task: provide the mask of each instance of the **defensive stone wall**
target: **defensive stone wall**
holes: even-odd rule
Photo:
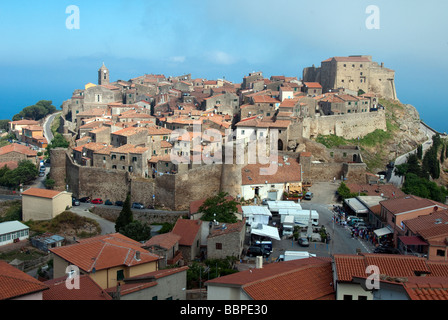
[[[385,111],[381,109],[375,112],[325,116],[310,118],[303,118],[303,137],[309,139],[317,137],[319,135],[336,135],[348,139],[355,139],[359,137],[362,137],[376,130],[376,129],[387,130],[386,123]]]

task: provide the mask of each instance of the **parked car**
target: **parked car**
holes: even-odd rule
[[[313,193],[311,192],[307,192],[304,197],[305,200],[311,200],[313,197]]]
[[[113,205],[113,202],[111,201],[109,200],[111,199],[107,199],[104,204],[107,205]]]
[[[307,247],[309,246],[309,242],[307,238],[305,237],[301,237],[298,239],[298,243],[300,246]]]
[[[270,255],[270,252],[269,252],[258,246],[250,246],[247,250],[246,255],[250,257],[260,256],[267,257]]]
[[[45,176],[45,172],[41,171],[40,173],[39,171],[39,177],[44,177]]]
[[[150,204],[150,206],[149,204],[147,208],[150,209],[155,209],[155,207],[154,206]]]
[[[360,228],[362,227],[367,228],[367,225],[362,221],[358,221],[360,222],[356,222],[353,226],[356,228]]]
[[[399,250],[393,247],[381,245],[374,249],[374,253],[394,254],[400,254]]]
[[[363,222],[363,219],[361,218],[352,218],[348,223],[348,225],[353,226],[357,223],[362,222]]]
[[[45,166],[41,166],[40,168],[40,172],[45,172],[46,168]]]
[[[92,200],[91,203],[94,204],[103,204],[103,200],[99,198],[96,198]]]
[[[124,203],[123,201],[116,201],[115,204],[117,206],[121,206],[122,207]]]
[[[271,252],[273,251],[272,241],[256,241],[254,245],[253,243],[253,246],[257,246],[260,247],[265,250]]]
[[[72,206],[79,206],[80,205],[80,201],[78,199],[74,198],[72,198]]]
[[[79,199],[79,201],[85,203],[89,203],[91,199],[90,197],[83,197]]]
[[[143,209],[146,207],[142,204],[137,202],[135,202],[132,204],[132,208],[139,209]]]

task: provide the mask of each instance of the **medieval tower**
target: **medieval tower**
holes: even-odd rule
[[[104,62],[102,66],[98,71],[98,85],[106,85],[110,83],[109,72],[109,71],[105,65],[104,66]]]

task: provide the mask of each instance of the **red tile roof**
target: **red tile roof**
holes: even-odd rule
[[[335,299],[335,292],[332,284],[333,280],[331,261],[329,258],[315,258],[310,258],[266,264],[260,269],[252,269],[217,278],[206,282],[207,285],[219,285],[240,286],[252,299],[259,300],[308,300]]]
[[[44,291],[43,296],[43,300],[108,300],[112,300],[112,297],[108,294],[94,281],[87,275],[80,275],[78,279],[79,279],[79,289],[68,289],[66,283],[66,277],[63,277],[43,282],[49,286],[49,290]]]
[[[105,235],[81,240],[76,244],[50,249],[53,254],[57,255],[72,264],[87,272],[92,272],[94,268],[100,270],[124,265],[130,267],[156,261],[161,257],[142,249],[142,244],[118,233]],[[136,252],[140,252],[140,260],[136,260]]]
[[[386,275],[392,277],[408,277],[415,276],[419,273],[429,273],[431,272],[426,262],[426,259],[413,256],[405,255],[369,254],[351,255],[337,254],[334,258],[337,276],[337,280],[345,282],[351,282],[353,277],[367,278],[369,274],[366,273],[367,266],[373,265],[378,267],[381,275]]]
[[[51,199],[62,193],[62,191],[52,190],[36,188],[29,188],[29,189],[23,192],[22,191],[22,195],[38,197]]]
[[[319,84],[321,83],[315,82],[304,82],[304,85],[309,88],[316,88],[320,89],[323,87]]]
[[[27,155],[28,156],[37,156],[37,151],[33,150],[26,146],[19,144],[15,143],[11,143],[13,144],[10,144],[0,148],[0,155],[3,155],[11,152],[15,152]]]
[[[242,185],[246,185],[265,184],[267,180],[267,184],[283,183],[292,182],[301,182],[301,166],[295,158],[290,158],[285,161],[280,155],[276,164],[277,168],[275,174],[262,174],[267,172],[263,172],[262,169],[267,169],[271,166],[273,167],[270,169],[275,169],[275,165],[271,163],[265,165],[260,163],[252,164],[247,165],[241,169],[242,177]]]
[[[159,246],[165,249],[170,249],[175,246],[175,244],[179,242],[181,238],[181,236],[173,233],[172,232],[168,232],[168,233],[161,234],[153,236],[151,239],[144,243],[143,247]]]
[[[0,300],[12,299],[23,296],[43,291],[48,289],[47,285],[41,282],[24,272],[10,265],[5,261],[0,260]]]
[[[448,300],[448,279],[445,277],[415,277],[407,279],[409,280],[403,284],[405,289],[411,300]]]
[[[172,233],[179,235],[181,238],[178,245],[189,246],[193,245],[195,238],[200,230],[202,222],[201,220],[178,219],[172,231]]]
[[[415,210],[426,208],[433,206],[439,206],[444,209],[448,208],[445,204],[438,203],[432,200],[419,197],[412,195],[403,197],[394,199],[385,200],[380,202],[381,206],[388,210],[393,214],[398,214],[410,211]]]

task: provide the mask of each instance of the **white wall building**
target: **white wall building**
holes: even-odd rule
[[[29,227],[22,223],[18,221],[8,221],[6,222],[0,223],[0,246],[1,246],[28,239],[29,237]]]

